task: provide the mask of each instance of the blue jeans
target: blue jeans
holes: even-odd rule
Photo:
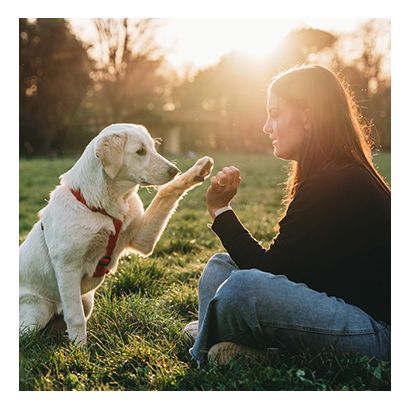
[[[390,360],[390,327],[383,323],[375,320],[358,307],[346,303],[341,299],[308,288],[305,284],[292,282],[285,276],[263,272],[256,269],[239,270],[228,254],[216,254],[208,262],[199,281],[199,332],[194,344],[190,351],[192,357],[200,363],[205,362],[210,346],[222,341],[230,341],[256,348],[282,348],[289,352],[299,352],[306,348],[312,351],[319,351],[328,346],[332,346],[339,352],[354,352],[364,355],[373,356],[386,361]]]

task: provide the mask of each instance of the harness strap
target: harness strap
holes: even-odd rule
[[[117,241],[122,225],[122,221],[114,218],[108,214],[105,210],[93,207],[89,207],[86,202],[80,191],[81,190],[71,190],[71,191],[78,201],[84,204],[88,208],[94,212],[98,212],[110,217],[113,221],[115,229],[115,234],[110,234],[108,243],[106,249],[105,255],[100,259],[98,263],[95,271],[92,277],[102,277],[110,271],[105,268],[111,261],[111,256],[114,249],[116,245]]]

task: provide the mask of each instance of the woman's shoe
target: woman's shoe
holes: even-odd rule
[[[196,338],[198,334],[198,320],[194,321],[193,321],[186,325],[184,329],[182,334],[184,339],[188,342],[190,343],[194,343]]]
[[[221,342],[212,346],[208,352],[208,361],[212,363],[212,362],[222,366],[227,364],[231,359],[238,355],[240,355],[248,359],[255,360],[265,363],[269,363],[271,356],[271,349],[267,350],[257,349],[231,342]]]

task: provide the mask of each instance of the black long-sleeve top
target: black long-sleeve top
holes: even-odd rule
[[[374,319],[390,323],[391,288],[390,283],[390,255],[391,251],[390,230],[390,198],[367,170],[356,164],[337,163],[330,166],[300,184],[284,216],[279,223],[279,231],[268,249],[263,248],[240,222],[233,211],[227,211],[216,217],[211,229],[217,234],[225,248],[240,269],[255,268],[268,272],[285,275],[292,281],[305,283],[311,288],[343,299],[348,303],[359,307],[371,315]]]

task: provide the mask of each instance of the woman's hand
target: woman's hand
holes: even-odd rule
[[[239,169],[233,166],[225,167],[214,176],[211,179],[211,184],[206,195],[206,202],[208,210],[213,219],[215,217],[215,211],[230,204],[230,202],[236,194],[238,188],[240,183],[240,173]]]

